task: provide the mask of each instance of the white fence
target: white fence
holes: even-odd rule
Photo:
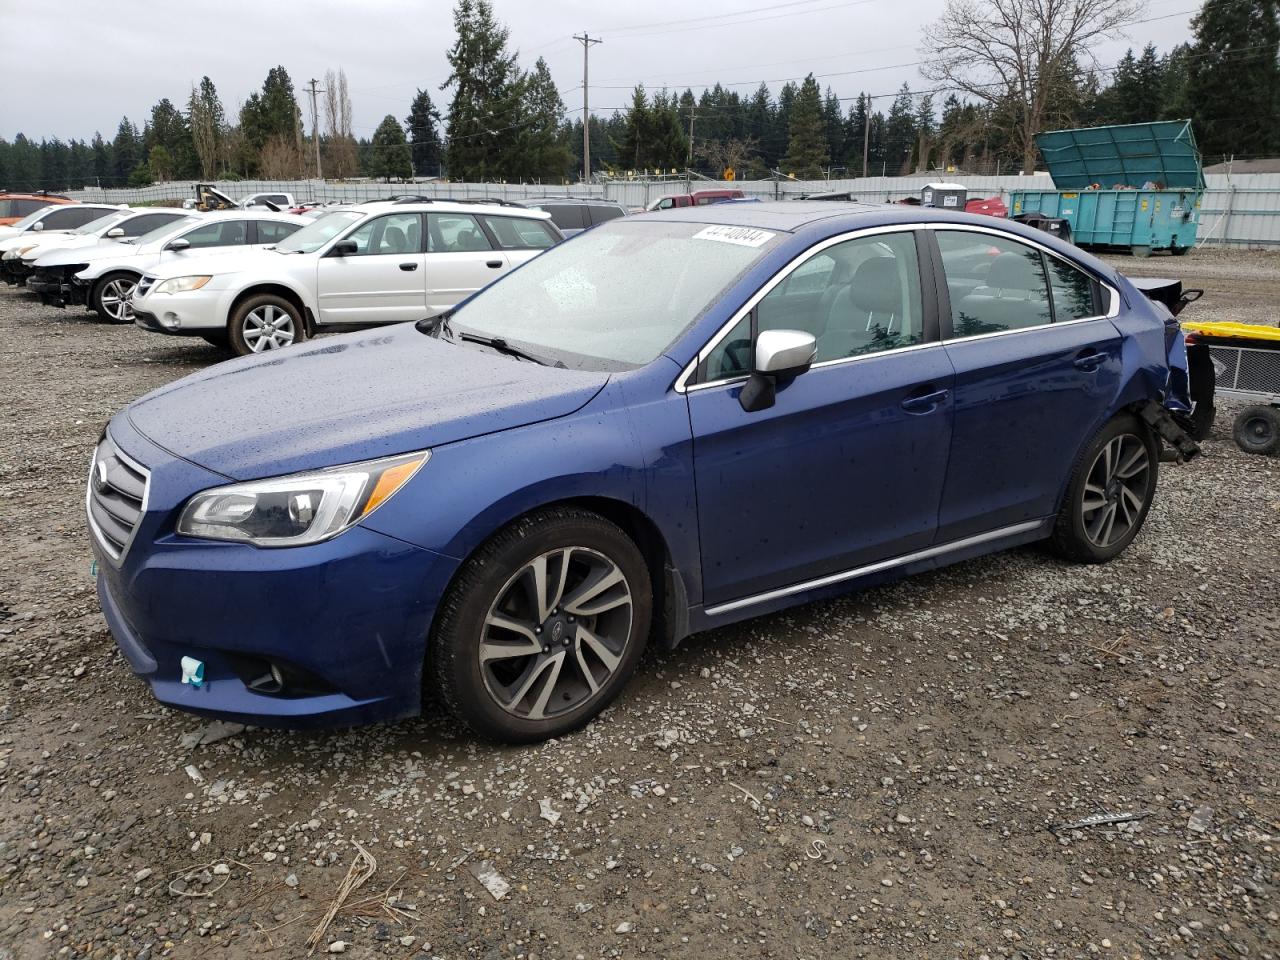
[[[709,181],[619,181],[561,186],[526,184],[441,182],[421,183],[336,182],[308,180],[218,182],[215,187],[234,198],[260,192],[289,192],[300,200],[340,201],[355,202],[411,193],[430,197],[489,198],[519,201],[555,196],[598,197],[617,201],[629,207],[642,207],[658,197],[691,189],[736,188],[761,199],[786,199],[817,192],[848,191],[857,199],[878,202],[919,195],[923,185],[939,178],[935,176],[891,177],[809,181],[772,180],[725,183]],[[1247,174],[1234,176],[1214,175],[1207,176],[1208,189],[1202,201],[1199,243],[1230,244],[1257,247],[1280,247],[1280,174]],[[78,199],[122,203],[141,203],[183,199],[194,195],[195,182],[171,182],[143,188],[111,189],[90,188],[68,193]],[[968,187],[971,197],[1009,196],[1011,191],[1053,189],[1051,178],[1044,174],[1032,176],[974,177],[953,178]]]

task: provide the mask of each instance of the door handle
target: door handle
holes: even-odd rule
[[[499,260],[491,260],[486,262],[486,267],[493,269],[500,269],[503,265],[503,261]]]
[[[406,272],[410,272],[415,271],[418,267],[418,262],[407,262],[399,264],[399,269]]]
[[[1080,355],[1073,362],[1073,366],[1078,369],[1087,372],[1093,372],[1097,370],[1106,362],[1107,356],[1104,352],[1092,351]]]
[[[931,412],[949,397],[949,389],[942,389],[907,397],[901,403],[901,408],[908,413],[926,413]]]

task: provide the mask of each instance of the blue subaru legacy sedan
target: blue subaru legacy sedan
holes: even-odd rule
[[[1168,334],[1169,314],[1107,265],[1045,234],[994,219],[894,206],[794,202],[717,205],[613,220],[545,253],[441,317],[223,363],[142,397],[112,419],[94,455],[86,499],[102,610],[126,658],[164,704],[259,725],[348,724],[415,715],[428,694],[482,735],[510,742],[538,741],[580,727],[619,694],[649,641],[672,646],[693,632],[1039,539],[1070,561],[1106,562],[1134,540],[1152,503],[1163,447],[1178,436],[1166,411],[1186,409],[1180,340]]]

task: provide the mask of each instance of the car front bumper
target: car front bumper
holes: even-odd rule
[[[221,309],[221,293],[211,295],[199,290],[188,293],[160,294],[149,293],[145,296],[134,298],[133,305],[135,318],[139,326],[150,331],[178,335],[196,335],[226,328],[225,311]]]
[[[20,286],[31,273],[31,267],[19,258],[0,259],[0,278],[9,284],[15,286]]]
[[[93,532],[89,533],[96,562],[98,595],[107,625],[128,662],[161,702],[185,711],[268,727],[344,726],[399,718],[419,712],[426,641],[437,603],[455,570],[457,561],[358,526],[326,542],[305,547],[270,549],[180,537],[172,531],[183,501],[193,492],[226,480],[163,453],[148,443],[128,441],[133,459],[151,463],[146,508],[122,560],[113,559]],[[262,693],[251,685],[274,664],[286,681],[282,690]],[[184,656],[204,663],[203,682],[198,688],[181,680]]]

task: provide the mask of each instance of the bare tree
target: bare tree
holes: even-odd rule
[[[282,180],[293,179],[301,175],[304,165],[304,156],[295,139],[278,134],[267,141],[259,155],[258,168],[261,178],[268,180]]]
[[[948,0],[942,17],[926,30],[922,52],[925,63],[921,72],[931,80],[943,82],[991,106],[1013,106],[1014,138],[1022,148],[1024,169],[1030,171],[1035,166],[1035,136],[1041,131],[1053,95],[1064,82],[1073,82],[1080,60],[1094,61],[1091,50],[1101,39],[1114,37],[1145,7],[1145,0]]]
[[[359,170],[359,161],[356,142],[351,127],[352,108],[344,69],[339,69],[336,74],[332,69],[326,72],[324,84],[324,108],[326,135],[326,168],[331,176],[341,179],[355,175]]]

